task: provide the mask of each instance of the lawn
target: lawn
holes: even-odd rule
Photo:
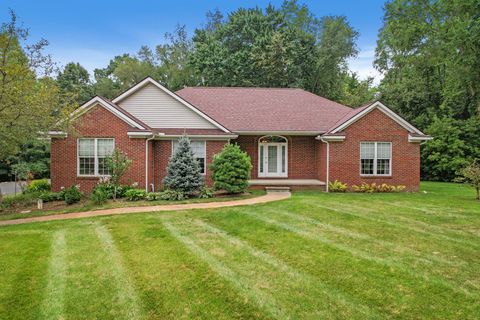
[[[206,210],[138,214],[0,227],[0,319],[58,318],[71,319],[186,319],[193,318],[216,319],[308,319],[425,318],[476,319],[480,314],[480,203],[474,200],[474,192],[466,186],[440,183],[423,183],[419,194],[327,194],[311,191],[296,192],[289,200],[253,206]]]

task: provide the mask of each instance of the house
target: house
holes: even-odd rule
[[[209,166],[213,157],[228,142],[236,143],[249,154],[253,165],[251,185],[258,187],[271,185],[325,188],[327,181],[339,180],[349,185],[374,182],[406,186],[408,190],[418,190],[420,177],[420,143],[431,139],[378,101],[356,109],[348,107],[300,89],[283,88],[188,87],[173,93],[151,78],[147,78],[110,101],[98,96],[85,103],[72,115],[73,127],[69,132],[51,131],[51,178],[53,190],[58,190],[63,186],[80,185],[81,189],[88,192],[94,187],[100,177],[108,174],[104,160],[115,147],[124,151],[133,162],[124,179],[125,183],[137,182],[139,186],[151,191],[159,188],[165,175],[168,161],[176,147],[177,139],[186,133],[191,140],[194,152],[206,177],[207,184],[212,184]]]

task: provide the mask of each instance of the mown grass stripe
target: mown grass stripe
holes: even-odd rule
[[[58,230],[53,235],[48,272],[47,286],[44,295],[41,313],[41,317],[45,319],[62,319],[64,316],[64,302],[65,292],[66,270],[67,245],[65,237],[65,230]]]
[[[265,294],[259,290],[244,283],[236,272],[232,270],[208,252],[195,243],[191,238],[185,235],[166,218],[162,215],[161,219],[163,224],[171,234],[174,237],[194,254],[208,264],[215,272],[228,281],[244,296],[250,299],[258,306],[274,318],[279,319],[290,319],[291,317],[282,311],[273,297]]]
[[[110,266],[117,290],[117,295],[121,305],[127,310],[126,319],[140,319],[142,316],[140,305],[140,300],[133,285],[132,281],[129,276],[124,267],[121,254],[116,246],[110,233],[103,225],[97,224],[95,227],[95,232],[100,241],[107,258],[106,264]]]
[[[382,318],[377,312],[357,301],[347,294],[334,287],[325,284],[318,278],[300,271],[290,266],[281,260],[273,256],[253,247],[246,242],[238,238],[228,234],[228,233],[201,220],[195,218],[194,223],[202,227],[212,233],[224,239],[234,245],[242,248],[248,252],[251,255],[291,276],[294,280],[302,283],[306,287],[313,287],[320,288],[323,293],[335,302],[337,302],[370,318]]]
[[[414,256],[419,261],[423,261],[429,264],[437,262],[449,265],[454,265],[465,264],[465,262],[459,263],[459,261],[453,261],[440,257],[432,255],[394,243],[376,238],[364,233],[361,233],[327,223],[322,222],[316,219],[300,214],[294,214],[284,211],[274,212],[276,213],[298,221],[311,224],[321,228],[353,239],[366,240],[377,244],[386,248],[391,251],[395,251],[401,253],[408,253]]]
[[[425,281],[451,289],[452,291],[471,296],[472,294],[469,289],[457,284],[451,282],[443,278],[426,274],[412,270],[412,266],[392,261],[392,260],[384,258],[376,257],[362,250],[358,250],[348,246],[340,244],[317,233],[312,233],[286,223],[275,220],[254,212],[245,212],[243,213],[257,219],[284,229],[294,233],[304,238],[314,240],[320,242],[337,249],[351,254],[351,255],[380,265],[384,265],[393,268],[398,269],[407,274],[415,278],[419,278]]]

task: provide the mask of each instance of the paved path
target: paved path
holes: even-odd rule
[[[227,201],[217,202],[199,203],[151,206],[129,207],[98,210],[73,213],[52,215],[35,217],[10,220],[0,221],[0,226],[20,224],[49,221],[74,219],[110,215],[146,212],[167,211],[173,211],[193,209],[206,209],[237,206],[258,204],[281,200],[289,198],[291,196],[290,192],[269,192],[266,195],[247,199]]]

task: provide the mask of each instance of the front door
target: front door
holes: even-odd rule
[[[287,177],[287,143],[260,143],[259,146],[259,177]]]

